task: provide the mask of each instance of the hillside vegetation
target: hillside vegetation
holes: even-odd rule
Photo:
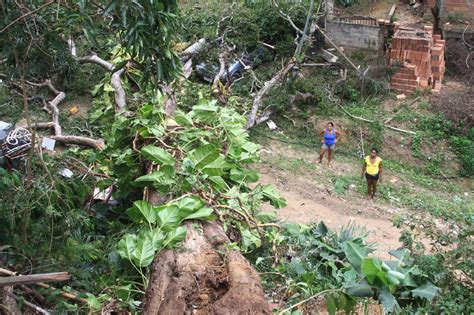
[[[0,37],[0,119],[28,132],[30,145],[19,156],[0,166],[0,314],[41,313],[118,314],[316,314],[320,312],[421,314],[426,313],[467,314],[473,312],[474,134],[470,73],[451,71],[440,96],[420,90],[400,100],[387,87],[394,70],[382,57],[366,51],[344,50],[350,60],[362,69],[372,66],[364,78],[342,58],[329,66],[303,67],[303,63],[327,63],[319,52],[318,33],[299,34],[322,14],[319,1],[104,1],[7,2],[1,6]],[[384,173],[374,201],[368,201],[366,180],[360,177],[362,160],[375,147],[383,160]],[[330,166],[319,162],[320,133],[330,121],[341,134]],[[16,275],[40,274],[66,271],[71,279],[46,285],[35,282],[20,284],[9,282]],[[216,74],[242,60],[249,62],[233,78]],[[367,10],[363,0],[352,7],[352,1],[337,4],[339,10]],[[54,151],[41,147],[44,137],[56,140]],[[206,48],[189,52],[202,38]],[[248,124],[255,108],[255,124]]]

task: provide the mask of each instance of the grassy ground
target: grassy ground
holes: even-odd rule
[[[365,181],[359,177],[361,165],[360,130],[363,134],[365,153],[373,144],[378,147],[384,160],[385,174],[384,182],[379,187],[379,203],[425,212],[441,217],[447,212],[474,212],[474,201],[472,193],[473,179],[461,179],[457,174],[459,165],[444,136],[447,123],[434,114],[428,111],[429,106],[422,96],[417,97],[422,100],[413,105],[413,99],[401,102],[391,100],[367,102],[364,106],[349,108],[353,114],[380,121],[393,117],[391,124],[417,132],[417,136],[409,136],[385,129],[379,125],[367,124],[349,119],[334,108],[328,109],[313,107],[307,108],[305,113],[288,113],[275,119],[280,128],[280,132],[271,132],[264,126],[257,127],[252,133],[253,139],[271,150],[267,145],[270,138],[288,146],[284,152],[279,152],[263,162],[288,173],[306,177],[316,183],[330,184],[332,191],[346,198],[352,195],[362,197],[366,191]],[[335,121],[338,128],[344,130],[344,135],[335,154],[335,162],[332,168],[319,168],[315,163],[318,158],[320,142],[316,130],[324,129],[324,124],[330,120]]]

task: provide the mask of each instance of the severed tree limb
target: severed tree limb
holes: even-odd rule
[[[55,272],[57,273],[36,274],[30,275],[18,276],[0,277],[0,287],[5,286],[10,286],[26,284],[31,284],[41,282],[65,281],[70,279],[70,275],[66,272]]]
[[[214,92],[218,91],[218,83],[220,82],[221,78],[223,78],[226,72],[226,62],[230,54],[233,50],[233,48],[228,47],[230,46],[225,45],[223,51],[219,54],[218,58],[220,65],[219,71],[218,72],[214,78],[212,86],[212,88]]]
[[[72,37],[70,36],[69,36],[67,41],[69,49],[71,53],[71,55],[75,58],[77,58],[77,49],[74,41]]]
[[[112,72],[114,69],[114,65],[104,60],[95,54],[90,54],[92,55],[82,57],[77,60],[81,63],[91,63],[96,64],[100,66],[106,70],[110,72]]]
[[[67,292],[61,291],[61,296],[62,296],[67,299],[79,301],[85,303],[87,303],[87,299],[78,297],[77,295]],[[18,274],[12,271],[2,268],[0,268],[0,274],[2,274],[12,276],[17,276]],[[57,289],[47,284],[42,282],[39,282],[34,284],[38,286],[45,289],[57,290]]]
[[[120,112],[119,113],[124,111],[126,107],[126,95],[125,91],[122,86],[120,76],[124,73],[125,69],[123,68],[113,73],[111,77],[111,84],[112,86],[115,91],[115,106],[116,112]]]
[[[363,121],[368,123],[372,123],[376,122],[374,120],[370,120],[365,118],[353,115],[346,110],[342,105],[338,104],[338,105],[343,111],[345,113],[349,116],[357,120]],[[417,135],[416,134],[415,132],[406,130],[391,126],[383,124],[383,126],[389,129],[400,132],[413,135]]]
[[[221,79],[222,79],[227,75],[228,77],[228,72],[226,66],[227,60],[232,51],[235,49],[235,46],[231,48],[230,46],[225,45],[223,50],[219,55],[218,60],[219,58],[220,68],[213,81],[212,88],[213,92],[217,95],[219,99],[222,103],[226,103],[226,99],[225,92],[227,86],[224,86],[221,90],[222,83]]]
[[[97,149],[103,149],[104,143],[102,139],[96,139],[80,136],[74,136],[70,135],[66,136],[62,134],[62,129],[59,120],[59,112],[58,105],[65,99],[66,95],[65,93],[56,89],[49,79],[41,83],[27,82],[28,84],[39,87],[47,87],[55,94],[56,94],[55,98],[47,103],[49,109],[52,115],[52,122],[38,123],[31,126],[34,128],[39,128],[48,129],[52,128],[54,131],[54,136],[50,137],[53,139],[64,144],[73,144],[86,146]]]
[[[201,38],[183,51],[181,54],[181,61],[184,63],[191,59],[198,54],[203,51],[207,44],[206,40],[205,38]]]
[[[246,128],[249,129],[255,126],[257,113],[259,108],[262,104],[262,99],[276,84],[282,80],[293,67],[295,64],[295,60],[291,60],[286,66],[273,76],[270,80],[265,82],[263,88],[259,90],[259,91],[254,99],[252,108],[251,112],[248,117]]]
[[[121,83],[121,75],[125,72],[124,68],[116,70],[114,65],[108,61],[104,60],[95,54],[91,54],[91,55],[79,58],[78,61],[81,63],[91,63],[99,65],[107,71],[112,72],[111,80],[111,84],[115,92],[115,110],[119,113],[125,111],[126,107],[126,94]]]

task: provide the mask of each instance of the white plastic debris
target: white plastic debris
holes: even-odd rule
[[[63,176],[63,177],[70,178],[73,176],[73,172],[69,169],[68,168],[64,168],[59,171],[59,174]]]
[[[42,148],[47,150],[52,151],[54,150],[56,140],[47,137],[43,137],[41,146]]]
[[[270,130],[275,130],[277,129],[277,125],[271,120],[267,120],[266,122],[268,127],[269,127]]]
[[[95,200],[100,200],[105,201],[109,197],[109,202],[110,201],[114,199],[113,198],[109,196],[111,195],[112,185],[104,190],[101,190],[97,187],[95,187],[93,194]]]

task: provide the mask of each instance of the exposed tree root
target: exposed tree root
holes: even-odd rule
[[[202,234],[193,227],[193,223],[187,223],[188,232],[181,250],[165,250],[155,257],[152,267],[152,272],[148,289],[145,296],[144,309],[144,314],[265,314],[271,314],[268,304],[264,298],[263,291],[258,274],[246,260],[239,251],[233,250],[227,252],[224,257],[220,254],[225,250],[225,244],[230,242],[218,222],[200,223],[203,228]]]

